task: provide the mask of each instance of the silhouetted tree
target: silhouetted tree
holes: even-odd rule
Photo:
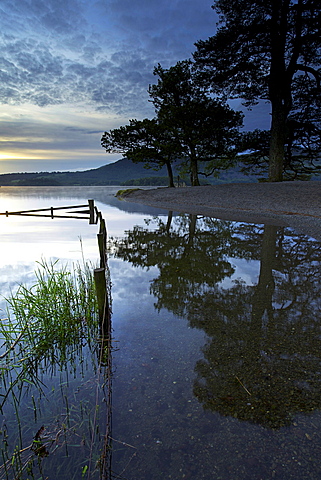
[[[157,115],[155,119],[131,120],[128,125],[104,133],[101,140],[101,145],[108,152],[119,152],[134,162],[145,162],[146,166],[158,169],[165,165],[168,171],[170,187],[174,185],[171,165],[173,161],[178,160],[182,173],[189,173],[192,185],[199,185],[199,163],[206,164],[205,175],[218,175],[219,170],[226,169],[235,162],[235,145],[238,135],[238,131],[242,124],[243,114],[232,110],[226,103],[212,98],[198,85],[192,72],[192,61],[183,61],[166,70],[159,65],[154,70],[154,74],[159,77],[158,83],[149,87],[149,94],[154,105]]]
[[[320,117],[321,94],[320,89],[321,45],[321,15],[319,0],[215,0],[213,7],[219,14],[220,18],[217,34],[205,41],[198,41],[194,56],[201,80],[217,94],[232,98],[244,98],[247,105],[254,105],[259,99],[268,100],[271,105],[272,115],[269,154],[269,180],[274,181],[282,181],[283,172],[291,170],[298,174],[313,170],[314,164],[320,153],[321,124]],[[306,167],[308,159],[310,163],[310,168]],[[305,146],[305,154],[301,152]]]
[[[164,125],[156,119],[146,119],[141,121],[134,119],[129,121],[129,125],[119,127],[103,134],[101,141],[101,145],[110,153],[123,153],[124,156],[135,163],[144,162],[146,168],[152,168],[159,171],[163,166],[166,166],[168,175],[169,186],[174,187],[172,164],[176,159],[180,151],[179,145],[177,141],[173,139]]]
[[[233,111],[226,103],[210,97],[198,83],[192,71],[192,62],[187,60],[179,62],[174,66],[164,70],[159,64],[154,70],[154,74],[159,77],[157,84],[150,85],[149,94],[157,112],[157,116],[166,127],[169,133],[180,145],[180,158],[185,159],[187,170],[190,174],[192,186],[199,185],[199,163],[206,163],[206,174],[218,173],[222,169],[229,168],[235,156],[235,143],[238,131],[242,124],[243,113]]]

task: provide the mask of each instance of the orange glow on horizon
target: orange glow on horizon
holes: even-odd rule
[[[27,155],[23,154],[19,155],[11,153],[0,153],[0,161],[3,160],[41,160],[46,159],[42,156],[34,155]]]
[[[21,161],[22,160],[43,160],[41,161],[52,160],[64,159],[66,160],[71,159],[84,158],[97,158],[97,156],[102,156],[106,153],[102,151],[98,149],[86,149],[67,151],[69,150],[39,150],[21,153],[19,152],[6,152],[2,151],[0,154],[0,161],[4,160],[8,161],[13,160]]]

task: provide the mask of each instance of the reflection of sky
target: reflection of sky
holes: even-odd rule
[[[98,231],[98,225],[89,225],[88,220],[76,220],[10,216],[0,216],[0,240],[1,244],[0,267],[0,296],[5,298],[16,285],[23,283],[30,283],[34,277],[33,273],[37,267],[37,262],[43,259],[52,260],[60,259],[61,263],[72,262],[76,263],[82,261],[82,248],[85,260],[91,261],[95,263],[98,261],[98,249],[96,235]],[[68,195],[68,191],[55,190],[47,189],[39,189],[39,197],[35,189],[16,189],[9,191],[13,195],[8,194],[8,189],[0,188],[0,212],[24,210],[82,204],[87,204],[88,198],[92,198],[93,189],[77,191],[75,195]],[[108,230],[112,235],[121,236],[125,229],[143,221],[142,214],[124,212],[113,206],[100,202],[94,202],[97,207],[102,213],[107,222]],[[65,213],[58,210],[57,215]],[[0,309],[4,304],[0,302]]]
[[[86,220],[15,216],[7,217],[0,215],[0,242],[1,246],[0,263],[0,318],[6,316],[6,303],[3,299],[7,297],[21,284],[31,285],[35,278],[34,273],[42,259],[54,261],[58,259],[61,265],[82,262],[82,253],[86,261],[91,261],[96,267],[99,255],[97,241],[98,225],[90,225]],[[123,236],[125,230],[131,229],[138,224],[145,225],[144,220],[149,215],[143,212],[154,212],[148,207],[136,206],[116,200],[115,195],[120,187],[107,187],[35,188],[31,187],[23,188],[12,188],[0,187],[0,213],[34,209],[87,204],[88,199],[94,199],[96,206],[106,220],[109,236]],[[138,288],[140,284],[137,280],[137,273],[129,276],[130,266],[124,271],[125,264],[118,261],[117,268],[112,271],[114,287],[113,295],[123,297],[121,304],[126,300],[124,292],[128,285],[129,278],[133,278],[133,285]],[[65,211],[58,211],[57,214],[64,215]],[[131,288],[135,296],[138,292]],[[120,286],[118,291],[116,285]]]
[[[89,259],[95,259],[97,255],[96,241],[97,225],[89,225],[86,220],[74,220],[28,217],[6,216],[0,216],[2,254],[0,258],[0,267],[11,261],[15,264],[38,260],[43,256],[47,258],[59,258],[73,260],[80,259],[80,236],[83,242],[85,257]],[[68,197],[67,191],[62,198],[58,195],[61,191],[57,189],[57,197],[54,196],[54,189],[49,189],[48,198],[44,195],[44,189],[41,189],[42,194],[41,198],[35,196],[34,189],[30,189],[30,197],[27,190],[23,189],[24,195],[20,197],[1,194],[3,190],[7,193],[8,189],[0,189],[0,212],[26,210],[40,208],[85,204],[94,192],[90,188],[87,195],[86,189],[82,189],[82,195],[78,192],[76,197]],[[122,236],[125,229],[131,228],[138,223],[142,223],[145,215],[121,211],[117,207],[96,201],[95,204],[106,220],[109,234],[115,236]],[[56,214],[65,214],[62,210]],[[110,196],[111,200],[115,201],[114,197]],[[17,189],[13,192],[17,194]]]
[[[98,260],[98,250],[96,236],[98,232],[98,225],[89,225],[87,220],[39,218],[35,217],[0,216],[0,240],[1,244],[0,267],[0,296],[7,296],[16,285],[23,283],[30,283],[34,277],[33,271],[37,268],[37,263],[43,259],[50,260],[60,259],[61,263],[71,262],[76,263],[82,261],[82,250],[85,259],[95,264]],[[115,197],[118,187],[107,187],[37,188],[2,188],[0,190],[0,212],[64,206],[82,204],[87,204],[88,198],[95,198],[95,204],[105,219],[107,224],[108,234],[113,237],[122,237],[125,231],[132,229],[137,224],[146,227],[145,218],[152,218],[147,212],[155,213],[147,207],[141,211],[142,206],[119,201]],[[150,295],[149,289],[146,289],[146,275],[151,282],[157,275],[155,267],[146,272],[135,268],[119,260],[112,259],[110,266],[112,272],[113,296],[121,308],[123,304],[138,296],[145,302],[153,304],[154,300]],[[231,262],[235,267],[235,272],[232,277],[225,280],[220,284],[224,287],[229,287],[232,281],[241,277],[248,284],[256,284],[258,275],[259,263],[232,258]],[[145,278],[144,282],[140,281],[141,274]],[[58,215],[65,212],[57,211]]]
[[[256,285],[258,281],[259,272],[260,266],[260,261],[254,260],[249,261],[244,259],[239,259],[232,257],[234,258],[227,258],[227,261],[229,261],[235,270],[232,276],[224,278],[220,285],[223,288],[230,288],[235,280],[241,279],[247,285]]]
[[[121,259],[111,258],[109,261],[109,266],[111,273],[112,283],[118,285],[117,291],[113,293],[113,301],[118,301],[121,307],[123,301],[130,303],[134,302],[138,296],[141,302],[153,301],[153,299],[150,295],[149,286],[149,282],[153,280],[158,275],[158,271],[157,267],[153,267],[147,272],[140,268],[136,268],[131,265],[126,263]]]

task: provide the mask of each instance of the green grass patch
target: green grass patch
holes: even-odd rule
[[[108,455],[109,437],[101,434],[99,430],[100,415],[107,421],[110,404],[111,361],[104,352],[107,348],[110,355],[110,342],[101,336],[94,278],[94,267],[88,263],[69,267],[56,262],[40,261],[35,272],[35,280],[31,286],[22,284],[7,299],[7,318],[0,320],[0,411],[6,419],[0,430],[2,465],[0,459],[0,478],[5,480],[47,478],[43,471],[43,467],[58,474],[60,466],[59,459],[68,458],[68,448],[81,447],[81,451],[72,467],[69,478],[89,478],[89,472],[99,460]],[[57,377],[50,389],[44,382],[51,377]],[[53,412],[45,410],[47,402],[54,406]],[[91,375],[88,379],[88,366]]]
[[[133,192],[141,189],[137,188],[134,188],[132,189],[124,189],[118,190],[115,196],[121,198],[123,198],[129,195]]]
[[[35,273],[37,281],[30,287],[21,284],[16,291],[7,299],[7,318],[0,321],[0,334],[3,352],[0,356],[0,377],[5,392],[1,391],[0,407],[5,401],[13,387],[28,383],[39,384],[38,375],[38,370],[51,364],[54,369],[63,369],[71,366],[84,347],[91,344],[98,337],[99,325],[98,311],[92,265],[86,264],[82,267],[78,264],[70,272],[66,266],[59,266],[59,262],[50,263],[43,261],[38,263],[39,267]]]

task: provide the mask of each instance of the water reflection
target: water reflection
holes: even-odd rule
[[[303,237],[293,237],[274,227],[266,226],[262,235],[260,276],[257,285],[251,286],[238,282],[230,289],[217,288],[193,300],[187,316],[193,326],[204,329],[210,338],[204,349],[204,360],[197,363],[196,368],[198,378],[194,385],[194,392],[204,407],[239,419],[258,423],[266,427],[277,428],[293,423],[294,414],[310,412],[320,408],[321,381],[320,376],[320,285],[315,281],[320,275],[320,245],[308,241]]]
[[[1,420],[0,431],[1,447],[0,479],[49,478],[53,479],[96,478],[102,480],[110,478],[111,352],[110,331],[103,338],[100,332],[93,283],[94,264],[85,263],[78,236],[84,231],[91,240],[96,261],[99,255],[95,232],[90,232],[90,226],[78,221],[66,222],[69,234],[65,239],[61,234],[62,220],[55,221],[33,217],[23,218],[2,218],[1,238],[4,246],[1,266],[2,278],[2,294],[7,293],[7,299],[2,299],[0,361],[0,406]],[[41,244],[49,244],[52,248],[48,260],[39,258]],[[72,263],[68,257],[68,246],[75,248],[76,239],[78,264]],[[55,262],[52,257],[60,250],[68,259],[68,264]],[[7,205],[19,204],[23,198],[18,196],[17,203],[8,198],[6,210],[14,210]],[[24,198],[24,210],[31,209],[33,204]],[[6,246],[12,247],[12,258],[8,254]],[[20,263],[19,254],[25,263]],[[13,287],[16,280],[20,285]],[[10,295],[11,287],[14,293]]]
[[[111,246],[116,257],[145,268],[158,266],[158,272],[150,284],[151,293],[156,297],[155,308],[159,311],[164,308],[176,315],[184,316],[192,327],[204,330],[207,335],[207,341],[203,349],[204,358],[196,363],[195,370],[198,376],[194,382],[194,394],[206,410],[216,411],[223,415],[277,429],[292,424],[295,414],[311,412],[321,407],[320,350],[321,293],[319,280],[321,271],[320,262],[321,247],[319,243],[283,227],[242,224],[189,215],[173,218],[170,212],[167,222],[158,218],[156,229],[138,226],[127,232],[124,238],[114,240]],[[247,284],[241,279],[235,279],[226,287],[226,279],[234,274],[233,258],[242,258],[248,261],[260,261],[257,284]]]
[[[31,206],[33,200],[36,209],[45,200],[45,206],[48,206],[48,201],[54,200],[59,205],[61,200],[63,205],[70,200],[78,203],[78,199],[84,199],[94,198],[97,202],[127,213],[137,213],[149,215],[157,215],[167,212],[163,209],[136,204],[128,202],[120,201],[116,196],[117,191],[125,187],[117,186],[112,186],[108,187],[104,186],[98,186],[92,187],[88,186],[84,187],[70,186],[72,187],[1,187],[0,198],[0,211],[6,211],[8,208],[8,201],[13,206],[12,210],[24,210],[26,199]],[[147,189],[151,187],[141,187],[139,188]]]
[[[235,223],[197,216],[168,214],[152,218],[147,211],[142,215],[132,205],[127,212],[108,202],[108,192],[98,187],[80,192],[77,187],[70,193],[76,204],[93,197],[107,221],[110,240],[110,266],[113,294],[113,424],[112,477],[133,480],[195,479],[202,480],[260,480],[270,478],[281,480],[318,480],[321,474],[319,455],[321,446],[319,322],[320,270],[320,243],[287,229],[271,226]],[[78,369],[54,374],[43,396],[36,396],[32,386],[25,389],[20,405],[23,422],[23,436],[26,446],[44,424],[53,438],[58,434],[60,451],[45,458],[45,479],[80,478],[90,458],[98,478],[106,421],[104,378],[97,370],[89,368],[93,356],[83,356]],[[44,223],[12,223],[1,244],[3,255],[0,259],[2,293],[15,281],[31,280],[35,262],[46,251],[45,258],[80,259],[79,235],[83,239],[85,259],[97,259],[96,228],[76,221],[69,224],[49,220]],[[17,195],[17,201],[30,205],[39,201],[46,206],[73,203],[56,189],[40,189],[41,199],[37,201],[37,189]],[[14,408],[5,412],[2,433],[10,435],[10,446],[19,442],[19,432]],[[33,396],[39,416],[34,419]],[[83,438],[94,439],[93,449]],[[4,230],[10,218],[0,222]]]

